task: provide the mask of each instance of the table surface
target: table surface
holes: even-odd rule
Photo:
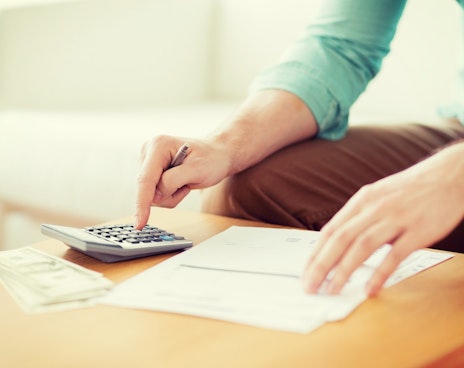
[[[344,320],[327,324],[309,334],[299,334],[275,331],[215,320],[169,313],[120,308],[101,305],[76,310],[30,315],[24,313],[1,285],[0,288],[0,366],[9,368],[138,367],[293,367],[445,367],[463,361],[464,348],[464,255],[457,254],[454,258],[382,291],[378,297],[367,300]],[[271,226],[265,224],[199,213],[155,208],[152,212],[150,223],[168,229],[191,239],[197,244],[232,225],[251,226]],[[104,274],[108,278],[118,283],[162,261],[171,255],[164,255],[111,264],[105,264],[70,249],[59,241],[47,240],[33,246]]]

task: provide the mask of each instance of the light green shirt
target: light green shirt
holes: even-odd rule
[[[387,55],[399,20],[407,0],[324,0],[322,8],[315,20],[307,26],[302,37],[291,46],[277,64],[263,71],[256,77],[251,86],[251,92],[266,89],[281,89],[293,93],[305,102],[314,115],[319,127],[318,137],[333,140],[342,138],[346,132],[350,107],[364,90],[369,82],[379,72],[383,58]],[[464,0],[457,0],[463,6]]]

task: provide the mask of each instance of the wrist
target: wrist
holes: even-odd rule
[[[464,139],[461,139],[450,144],[443,148],[442,153],[448,156],[448,161],[452,163],[451,172],[453,179],[457,181],[454,183],[462,189],[464,195]]]
[[[311,111],[299,98],[289,92],[277,90],[265,90],[248,97],[233,116],[227,121],[223,128],[209,137],[211,143],[220,148],[229,159],[229,176],[237,173],[255,164],[279,149],[299,141],[313,137],[317,132],[317,124]]]
[[[450,191],[456,192],[461,200],[455,205],[459,205],[462,207],[463,215],[464,217],[464,138],[448,145],[443,148],[432,157],[437,165],[441,166],[442,171],[441,179],[448,189]]]

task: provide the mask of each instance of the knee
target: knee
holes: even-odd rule
[[[264,184],[260,178],[260,175],[255,175],[254,170],[247,170],[236,175],[226,178],[215,186],[202,190],[201,210],[204,212],[231,217],[258,220],[260,216],[256,216],[255,209],[260,204],[259,193],[263,191],[262,185]]]

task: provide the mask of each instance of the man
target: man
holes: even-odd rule
[[[216,132],[201,140],[189,140],[190,151],[183,164],[166,171],[174,155],[185,139],[163,136],[154,138],[143,146],[136,207],[136,226],[140,228],[147,222],[151,205],[174,207],[193,189],[208,188],[204,194],[203,210],[209,212],[322,231],[322,237],[308,262],[302,279],[307,292],[317,292],[330,272],[334,271],[326,287],[328,293],[338,293],[354,270],[379,247],[387,243],[392,245],[391,251],[366,286],[368,295],[376,295],[385,281],[403,259],[414,250],[429,246],[464,252],[464,144],[463,109],[452,112],[451,117],[440,125],[407,124],[386,126],[365,126],[347,127],[350,107],[380,69],[382,59],[387,53],[406,0],[367,1],[363,0],[327,0],[315,22],[308,26],[303,37],[290,48],[279,63],[258,75],[252,86],[250,94],[231,119]]]

